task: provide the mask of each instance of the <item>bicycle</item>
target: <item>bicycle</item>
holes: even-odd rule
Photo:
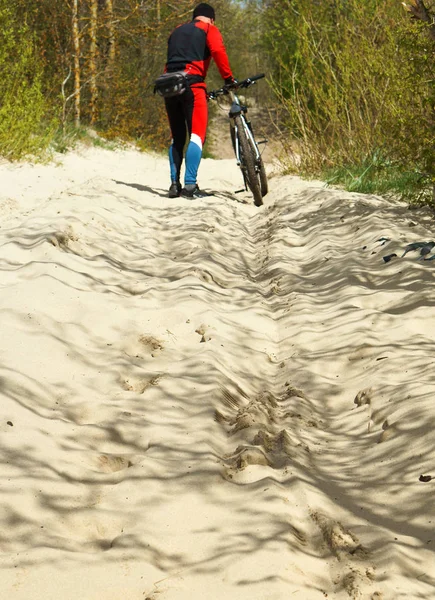
[[[208,92],[208,99],[216,101],[219,96],[226,95],[230,95],[231,105],[229,113],[230,123],[230,131],[232,143],[238,165],[242,172],[245,188],[236,192],[237,193],[250,190],[253,196],[255,205],[260,207],[263,203],[263,198],[268,192],[268,183],[266,173],[261,154],[258,147],[259,144],[268,142],[265,140],[258,142],[255,139],[251,123],[247,117],[248,108],[240,102],[235,90],[247,88],[254,84],[260,79],[265,77],[264,73],[247,78],[231,87],[225,86],[219,89]]]

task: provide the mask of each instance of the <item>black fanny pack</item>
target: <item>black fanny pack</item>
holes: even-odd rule
[[[186,91],[188,84],[185,71],[177,71],[169,73],[165,73],[157,78],[155,81],[154,92],[165,98],[181,95]]]

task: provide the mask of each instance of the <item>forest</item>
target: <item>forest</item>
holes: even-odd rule
[[[255,100],[269,109],[270,125],[283,149],[285,171],[323,178],[327,183],[366,193],[395,194],[414,204],[435,205],[435,1],[425,0],[213,0],[213,4],[235,76],[240,79],[258,72],[266,72],[268,84]],[[187,0],[9,0],[0,0],[0,155],[6,159],[41,158],[53,151],[66,151],[91,129],[104,139],[132,141],[143,149],[162,150],[168,145],[168,129],[162,102],[153,94],[153,83],[164,67],[167,36],[177,24],[190,20],[195,1]],[[216,68],[210,72],[208,86],[221,85]]]

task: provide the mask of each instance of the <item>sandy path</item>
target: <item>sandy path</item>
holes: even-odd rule
[[[434,469],[433,397],[435,392],[433,296],[434,261],[418,261],[415,253],[385,264],[381,257],[414,241],[431,238],[432,218],[381,199],[325,189],[322,184],[289,177],[271,179],[271,191],[263,208],[254,208],[248,195],[233,195],[241,180],[233,160],[202,162],[200,183],[217,194],[201,202],[166,199],[167,167],[165,158],[128,151],[89,150],[66,156],[59,166],[0,166],[2,181],[0,244],[2,334],[0,340],[2,489],[0,542],[1,598],[55,600],[301,599],[368,599],[435,598],[433,482],[421,483],[418,477]]]

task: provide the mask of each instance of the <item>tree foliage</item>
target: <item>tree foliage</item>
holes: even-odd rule
[[[73,125],[86,127],[90,125],[108,136],[134,139],[153,147],[166,146],[169,141],[169,130],[162,100],[153,95],[153,82],[164,68],[168,35],[176,25],[190,20],[195,0],[89,0],[40,0],[36,2],[28,0],[0,0],[2,28],[1,39],[1,68],[5,75],[0,86],[3,113],[2,132],[17,147],[28,141],[22,151],[28,151],[28,142],[35,139],[33,125],[45,123],[44,116],[47,109],[57,116],[65,132]],[[261,63],[260,32],[261,1],[214,0],[218,23],[223,34],[235,74],[240,78],[259,72]],[[221,84],[217,70],[212,68],[209,79],[210,86]],[[14,115],[22,116],[14,120]]]
[[[313,171],[328,166],[360,164],[372,156],[383,157],[383,164],[400,164],[404,169],[420,171],[422,186],[429,184],[435,173],[434,154],[434,44],[424,30],[429,25],[422,23],[412,23],[407,19],[400,2],[393,1],[367,0],[363,3],[358,0],[269,0],[265,10],[265,39],[273,66],[273,87],[280,102],[285,108],[285,125],[297,141],[302,168]]]
[[[49,142],[50,123],[47,117],[47,103],[42,90],[42,66],[38,58],[35,48],[35,40],[24,19],[19,17],[19,13],[16,6],[9,2],[0,0],[0,21],[2,25],[0,29],[0,78],[1,82],[0,91],[0,154],[9,158],[20,158],[27,154],[36,153]]]

